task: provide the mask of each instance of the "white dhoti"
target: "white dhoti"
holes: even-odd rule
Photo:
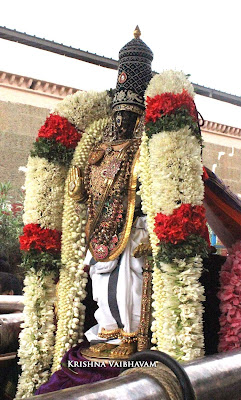
[[[146,243],[148,240],[148,234],[146,224],[146,217],[138,217],[132,228],[129,240],[123,253],[116,260],[107,262],[98,262],[94,265],[90,267],[90,276],[92,280],[93,294],[93,298],[97,303],[99,307],[94,315],[98,324],[87,331],[85,335],[89,341],[96,340],[105,340],[98,336],[102,329],[111,330],[122,327],[125,332],[133,332],[138,329],[140,318],[142,291],[142,269],[144,261],[143,257],[135,259],[132,255],[136,247],[141,243]],[[85,260],[86,265],[90,264],[93,255],[88,250]],[[116,319],[116,314],[120,316]],[[110,343],[115,343],[113,339]],[[118,343],[118,338],[115,342]]]

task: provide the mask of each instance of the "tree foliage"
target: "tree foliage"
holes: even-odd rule
[[[22,195],[18,202],[13,202],[13,198],[11,195],[11,186],[10,182],[4,183],[0,183],[0,256],[4,256],[7,258],[13,272],[21,261],[21,256],[19,242],[19,236],[22,232],[23,225],[22,216],[23,212],[23,208]]]

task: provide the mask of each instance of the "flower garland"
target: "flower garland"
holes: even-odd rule
[[[230,251],[226,261],[222,267],[220,274],[220,289],[219,293],[220,303],[220,309],[221,313],[220,320],[219,345],[218,350],[221,352],[229,351],[241,347],[241,304],[240,300],[241,296],[241,242],[239,241],[233,245]]]
[[[153,308],[153,316],[155,320],[151,328],[153,333],[152,342],[158,350],[164,350],[180,361],[190,360],[203,354],[203,345],[202,318],[203,308],[201,303],[204,299],[202,287],[199,282],[202,268],[201,256],[207,255],[207,231],[204,210],[202,205],[204,190],[202,179],[201,142],[196,109],[193,100],[194,90],[182,72],[167,71],[152,78],[146,92],[146,132],[142,139],[141,148],[140,178],[141,184],[140,190],[144,209],[147,213],[148,228],[151,238],[154,259],[153,282],[154,297]],[[151,178],[148,183],[146,176]]]
[[[18,353],[22,367],[22,373],[19,379],[18,386],[18,390],[16,398],[20,399],[31,396],[40,385],[48,380],[49,376],[49,368],[52,358],[51,350],[54,344],[54,336],[55,326],[53,322],[53,303],[55,296],[54,273],[45,275],[40,271],[34,269],[30,269],[24,280],[24,302],[25,306],[23,311],[24,317],[24,321],[20,335],[20,345]]]
[[[62,230],[63,192],[67,171],[66,167],[58,165],[55,163],[50,162],[44,158],[36,156],[34,157],[29,157],[25,182],[25,188],[26,192],[24,204],[24,211],[23,220],[25,225],[33,223],[38,224],[43,228]]]
[[[85,237],[86,213],[87,209],[85,204],[79,204],[76,212],[76,202],[68,195],[68,183],[66,183],[65,192],[65,205],[63,217],[62,256],[62,266],[59,284],[58,319],[58,330],[57,328],[55,351],[52,372],[56,371],[60,366],[60,362],[65,352],[74,345],[82,341],[84,320],[85,318],[85,307],[82,303],[86,295],[85,288],[87,281],[87,275],[84,271]],[[86,133],[76,149],[72,162],[72,166],[77,165],[83,170],[85,167],[89,153],[94,143],[100,140],[104,130],[110,122],[110,118],[105,118],[93,123],[88,129]]]
[[[58,115],[50,114],[46,120],[44,125],[40,128],[37,139],[33,146],[31,153],[32,157],[38,156],[46,159],[50,162],[54,162],[58,164],[68,165],[72,159],[74,150],[82,135],[82,133],[75,128],[67,119]]]
[[[68,166],[73,158],[74,150],[78,142],[90,143],[87,133],[82,132],[96,120],[107,116],[110,111],[108,107],[111,101],[107,93],[90,93],[78,92],[74,95],[66,97],[49,116],[44,124],[40,129],[28,162],[25,187],[26,191],[24,219],[25,226],[20,241],[23,252],[23,265],[27,271],[25,282],[25,321],[21,335],[19,355],[23,371],[18,387],[17,398],[29,397],[42,384],[48,379],[54,351],[54,317],[55,281],[59,271],[63,274],[65,269],[60,268],[60,245],[62,226],[63,204],[65,185],[68,170]],[[32,369],[28,360],[30,348],[36,361]],[[38,284],[38,289],[34,297],[29,296]],[[81,285],[85,285],[87,277],[83,277]],[[48,338],[48,344],[43,346],[44,338]],[[84,272],[80,269],[76,276],[80,276]],[[36,323],[32,324],[32,319],[35,314]],[[81,301],[76,298],[74,307]],[[71,275],[72,285],[76,278]],[[75,282],[74,292],[79,284]],[[75,316],[77,308],[73,309]],[[75,116],[77,109],[79,116]]]
[[[189,204],[182,204],[179,208],[175,209],[172,214],[167,216],[161,213],[158,213],[155,218],[155,227],[154,231],[160,241],[167,243],[172,242],[170,243],[176,244],[181,241],[186,240],[191,235],[200,235],[201,237],[205,237],[207,232],[206,228],[205,215],[205,208],[202,206],[193,206]]]
[[[146,107],[145,121],[146,123],[151,122],[156,122],[159,118],[172,113],[178,109],[186,109],[191,117],[192,117],[194,121],[197,119],[197,114],[195,105],[192,99],[187,91],[183,89],[182,93],[172,94],[174,93],[164,93],[160,95],[157,95],[151,98],[147,95],[146,102]]]
[[[54,347],[54,316],[55,282],[60,266],[60,247],[63,205],[63,198],[64,184],[68,169],[60,164],[50,162],[48,157],[31,154],[29,158],[27,168],[25,186],[26,190],[23,219],[25,224],[23,234],[20,238],[20,245],[23,252],[23,260],[22,265],[26,271],[24,302],[25,306],[24,310],[25,320],[21,334],[19,351],[20,363],[23,372],[19,381],[16,398],[23,398],[31,396],[40,385],[47,381]],[[37,322],[32,324],[33,315],[37,316]],[[28,360],[34,358],[35,362],[32,366]],[[45,337],[48,345],[42,346],[45,341]],[[31,297],[35,290],[37,295]],[[31,386],[27,383],[32,380]],[[29,358],[29,353],[33,355]],[[26,341],[30,342],[27,346]]]
[[[36,224],[27,224],[23,229],[23,235],[19,237],[20,245],[20,250],[27,251],[34,249],[40,251],[47,251],[56,252],[60,251],[60,246],[61,232],[51,229],[46,228],[42,228]]]

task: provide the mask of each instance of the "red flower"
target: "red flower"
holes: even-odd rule
[[[29,251],[32,249],[39,251],[43,251],[56,252],[60,251],[61,245],[61,232],[54,230],[45,228],[41,228],[39,224],[29,224],[24,226],[23,231],[23,235],[19,237],[20,245],[20,249],[25,251]]]
[[[46,120],[45,124],[41,127],[39,131],[37,140],[41,137],[48,139],[52,139],[68,148],[75,148],[81,137],[81,133],[77,131],[75,127],[65,118],[58,115],[51,114]]]
[[[155,227],[154,231],[161,242],[177,244],[179,242],[187,239],[187,237],[193,234],[196,234],[202,237],[209,243],[209,238],[207,229],[206,224],[205,214],[205,210],[203,206],[193,206],[189,204],[183,204],[177,209],[175,209],[172,215],[167,216],[161,213],[158,213],[155,218]]]
[[[220,307],[221,315],[219,320],[220,322],[220,333],[219,331],[220,338],[218,350],[221,351],[227,351],[241,347],[241,274],[241,242],[237,242],[232,248],[228,257],[225,263],[222,267],[220,275],[220,290],[218,296],[220,300]]]
[[[147,104],[145,118],[145,122],[156,122],[160,118],[167,114],[171,114],[172,113],[179,108],[186,108],[195,121],[198,119],[195,104],[192,98],[186,90],[183,90],[183,92],[178,94],[170,93],[162,93],[164,94],[154,96],[153,98],[147,97],[146,102]]]

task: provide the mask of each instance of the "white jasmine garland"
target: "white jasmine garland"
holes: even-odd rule
[[[158,260],[158,237],[152,236],[151,242],[155,244],[153,253],[155,262],[153,272],[153,316],[154,320],[151,327],[153,333],[152,340],[155,349],[166,352],[180,361],[188,361],[201,356],[203,352],[204,342],[202,326],[202,319],[203,307],[201,303],[204,299],[204,290],[199,281],[202,269],[202,261],[199,256],[183,260],[174,259],[172,263],[163,263]],[[170,132],[163,131],[153,135],[149,141],[145,135],[141,145],[141,154],[142,160],[140,176],[141,184],[141,192],[144,212],[150,215],[149,228],[154,230],[155,217],[159,212],[170,216],[181,204],[202,205],[204,190],[204,185],[201,178],[202,174],[201,149],[198,141],[188,126],[178,131]],[[182,93],[184,89],[194,98],[194,92],[193,87],[182,72],[164,71],[163,73],[154,77],[150,82],[145,94],[151,98],[164,93]]]
[[[156,234],[154,232],[154,222],[155,212],[152,201],[152,180],[150,166],[150,159],[148,145],[149,140],[145,132],[143,132],[140,150],[139,167],[138,167],[140,186],[140,192],[142,205],[142,209],[143,213],[147,215],[147,224],[150,241],[152,248],[153,255],[156,255],[158,251],[157,245],[158,241]]]
[[[172,214],[175,208],[177,208],[182,204],[202,205],[204,193],[204,187],[201,176],[202,174],[202,166],[200,150],[200,146],[196,137],[192,135],[190,129],[187,127],[178,131],[168,132],[164,131],[152,136],[149,142],[150,160],[150,169],[152,180],[152,202],[155,215],[160,212],[166,215]]]
[[[193,86],[182,71],[166,70],[160,74],[156,74],[151,80],[149,84],[145,93],[145,98],[149,97],[153,98],[157,95],[160,95],[164,93],[174,93],[172,94],[182,93],[185,89],[193,99],[195,94]]]
[[[151,343],[155,346],[152,347],[153,350],[163,348],[162,344],[164,339],[163,336],[163,331],[162,329],[164,321],[163,316],[164,316],[163,311],[163,307],[165,296],[165,288],[163,282],[162,275],[160,269],[154,264],[153,272],[152,274],[153,296],[152,295],[153,300],[152,305],[153,311],[152,315],[153,319],[151,327],[152,335]]]
[[[204,309],[202,303],[205,299],[203,286],[200,284],[199,279],[201,277],[202,269],[202,260],[200,256],[183,260],[175,260],[178,273],[177,276],[178,284],[174,289],[174,291],[177,296],[179,303],[178,308],[180,312],[179,319],[179,331],[177,335],[177,339],[180,345],[180,361],[189,361],[193,359],[204,355],[204,347],[203,326],[202,317]]]
[[[18,398],[30,397],[38,387],[48,379],[54,351],[53,347],[54,333],[53,316],[54,318],[53,307],[55,286],[52,274],[44,276],[41,271],[30,270],[27,274],[25,283],[27,299],[25,310],[25,323],[20,339],[20,361],[23,371],[19,381],[18,392]],[[56,353],[62,354],[63,348],[68,349],[80,339],[83,330],[85,307],[81,302],[85,296],[86,275],[83,270],[83,256],[85,248],[85,236],[84,229],[86,221],[86,208],[84,204],[80,213],[81,226],[77,214],[71,220],[68,233],[75,240],[68,242],[65,235],[63,239],[64,244],[63,261],[70,255],[67,269],[65,264],[60,272],[61,280],[59,287],[60,299],[64,297],[64,308],[59,304],[60,312],[59,317],[63,322],[65,310],[68,310],[66,314],[70,336],[60,336],[63,346],[58,341],[55,349]],[[30,157],[28,165],[26,180],[26,194],[24,220],[25,224],[34,223],[39,224],[44,228],[61,230],[62,221],[63,199],[65,183],[67,172],[66,168],[49,162],[45,159],[40,157]],[[68,119],[77,129],[84,130],[89,127],[83,135],[79,153],[75,152],[74,166],[79,162],[85,163],[91,146],[99,135],[98,128],[102,129],[107,123],[103,121],[94,125],[94,120],[107,117],[110,113],[110,106],[111,100],[106,92],[100,93],[90,93],[80,92],[67,98],[55,108],[54,112]],[[70,207],[69,213],[73,216],[75,211]],[[32,296],[35,290],[38,297]],[[68,248],[74,244],[74,248]],[[52,278],[48,282],[48,277]]]
[[[205,300],[204,294],[204,289],[199,282],[202,269],[202,259],[198,256],[184,260],[176,260],[171,264],[160,263],[161,269],[161,276],[165,293],[163,306],[161,312],[163,321],[161,334],[164,341],[158,345],[158,350],[166,352],[180,361],[189,361],[195,358],[203,355],[203,349],[204,345],[202,321],[203,307],[201,302]]]
[[[22,367],[22,373],[19,380],[16,399],[21,399],[31,396],[37,388],[48,380],[49,376],[49,365],[51,364],[54,350],[54,335],[55,327],[53,323],[54,319],[54,311],[53,306],[55,299],[54,273],[44,274],[40,271],[36,272],[33,268],[26,275],[24,283],[24,321],[20,335],[20,345],[18,353]]]
[[[65,181],[67,173],[67,168],[63,166],[59,166],[46,160],[45,158],[35,157],[29,157],[27,168],[27,171],[25,183],[26,192],[24,204],[24,211],[23,220],[25,225],[32,223],[39,224],[42,228],[55,229],[61,231],[62,227],[63,198]]]
[[[85,288],[87,281],[87,275],[84,271],[84,267],[83,263],[85,252],[85,228],[87,216],[87,206],[83,203],[79,205],[78,213],[76,213],[76,202],[68,195],[68,180],[67,178],[65,190],[63,224],[62,247],[62,267],[60,275],[58,294],[59,298],[58,305],[58,330],[57,328],[55,351],[52,372],[56,371],[60,366],[60,361],[66,350],[68,350],[77,343],[82,341],[84,320],[85,318],[85,307],[82,303],[86,295]],[[77,165],[83,171],[86,165],[89,153],[93,145],[101,139],[104,130],[110,121],[107,117],[94,123],[87,129],[75,151],[73,159],[70,167]]]
[[[106,117],[110,116],[111,110],[111,99],[108,95],[106,91],[102,92],[90,92],[79,91],[74,94],[67,96],[64,100],[57,105],[53,111],[55,113],[59,115],[68,119],[68,121],[81,131],[85,131],[93,122]]]

